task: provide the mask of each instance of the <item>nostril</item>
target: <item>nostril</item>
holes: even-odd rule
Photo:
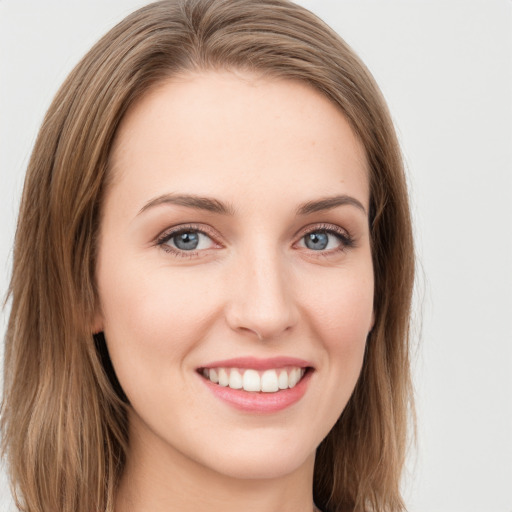
[[[264,336],[254,329],[245,327],[241,327],[241,330],[250,332],[257,336],[257,337],[259,341],[263,341],[264,340]]]

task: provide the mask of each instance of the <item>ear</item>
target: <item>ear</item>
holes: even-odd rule
[[[102,332],[104,329],[104,321],[102,313],[98,306],[97,310],[94,315],[91,328],[92,330],[92,334],[96,334]]]
[[[373,309],[371,317],[371,322],[369,327],[368,334],[372,331],[375,324],[375,312]]]

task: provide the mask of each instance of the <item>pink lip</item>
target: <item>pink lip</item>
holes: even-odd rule
[[[262,370],[282,368],[287,366],[304,368],[313,366],[311,363],[305,360],[296,358],[279,356],[279,357],[261,359],[253,357],[243,357],[217,361],[205,365],[200,368],[217,368],[221,367]]]
[[[251,368],[261,370],[291,366],[308,367],[307,371],[297,385],[292,388],[271,393],[257,392],[250,392],[239,389],[233,389],[216,384],[204,377],[198,372],[198,376],[207,387],[217,398],[239,410],[252,413],[274,413],[287,408],[299,401],[305,394],[314,371],[306,361],[290,358],[276,358],[261,360],[250,358],[241,358],[215,362],[203,367],[204,368],[226,367],[237,368]]]

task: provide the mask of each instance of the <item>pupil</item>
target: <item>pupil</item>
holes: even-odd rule
[[[311,233],[306,236],[305,244],[309,249],[316,250],[322,250],[326,248],[328,244],[328,235],[325,233]]]
[[[199,242],[199,238],[198,233],[190,232],[185,232],[178,235],[174,238],[174,242],[177,248],[184,250],[192,250],[197,248]]]

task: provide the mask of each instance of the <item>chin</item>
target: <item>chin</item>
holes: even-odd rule
[[[285,447],[281,449],[279,453],[257,448],[255,445],[249,454],[247,449],[244,454],[232,454],[228,457],[216,458],[212,464],[215,471],[228,477],[245,480],[257,480],[280,479],[302,470],[311,464],[311,469],[313,467],[315,451],[306,453],[305,449],[300,452],[290,450]]]
[[[220,474],[237,479],[272,479],[281,478],[309,467],[312,471],[316,449],[321,439],[315,440],[309,431],[302,436],[284,430],[263,427],[249,432],[231,433],[223,439],[205,441],[199,452],[196,461]]]

